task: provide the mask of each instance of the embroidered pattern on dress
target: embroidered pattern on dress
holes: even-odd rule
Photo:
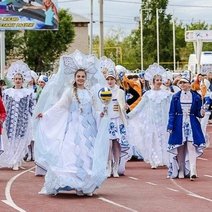
[[[32,101],[30,101],[31,94],[30,97],[28,94],[27,96],[20,99],[20,101],[13,101],[15,100],[11,97],[7,95],[5,98],[6,99],[7,117],[5,124],[6,128],[7,135],[9,140],[10,140],[13,138],[22,138],[25,136],[27,127],[28,127],[28,117],[31,113],[32,108],[30,108],[32,105]]]
[[[113,135],[114,137],[118,131],[116,126],[115,126],[114,122],[110,122],[109,129],[109,133]]]

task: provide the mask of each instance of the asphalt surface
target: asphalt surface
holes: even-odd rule
[[[44,177],[38,177],[34,176],[34,162],[27,162],[23,164],[24,170],[14,171],[10,169],[1,169],[0,172],[0,212],[7,212],[19,211],[40,212],[95,212],[99,211],[104,212],[120,212],[124,211],[141,212],[151,212],[190,211],[194,212],[199,211],[203,212],[212,211],[212,145],[210,145],[199,159],[197,164],[198,170],[198,177],[194,182],[187,179],[167,179],[167,167],[162,167],[154,170],[150,168],[149,164],[139,161],[131,161],[127,163],[126,175],[119,178],[111,178],[107,179],[100,189],[96,190],[95,194],[91,197],[82,197],[76,196],[75,192],[69,192],[52,196],[41,195],[37,193],[41,190],[44,181]],[[208,125],[208,132],[212,141],[212,125]]]

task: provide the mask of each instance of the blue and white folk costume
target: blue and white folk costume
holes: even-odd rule
[[[28,149],[28,146],[32,139],[32,115],[34,106],[33,95],[31,89],[23,88],[18,89],[14,88],[10,88],[3,91],[3,100],[7,114],[7,116],[3,126],[3,132],[2,136],[4,147],[4,153],[0,157],[0,167],[5,167],[12,168],[17,171]],[[8,70],[7,74],[7,78],[11,83],[17,74],[22,76],[23,82],[27,84],[31,79],[30,69],[27,64],[22,61],[17,61],[12,63]]]
[[[0,167],[8,167],[10,168],[20,163],[26,154],[28,149],[28,145],[29,145],[32,139],[32,115],[34,103],[33,99],[33,95],[30,89],[23,88],[19,89],[10,88],[3,91],[3,101],[7,112],[7,116],[3,128],[4,128],[2,136],[4,144],[4,153],[0,157]]]
[[[72,55],[66,55],[61,57],[59,71],[44,89],[39,100],[36,112],[40,112],[41,106],[47,109],[43,113],[43,117],[36,123],[35,132],[35,160],[37,164],[46,169],[45,182],[41,193],[50,194],[56,194],[65,190],[74,190],[78,193],[87,194],[93,193],[104,181],[107,177],[106,169],[109,149],[109,145],[108,141],[109,137],[108,130],[109,122],[109,118],[106,116],[102,118],[99,124],[99,128],[97,128],[96,120],[99,115],[97,101],[94,97],[98,96],[85,89],[75,89],[68,83],[73,77],[74,72],[81,68],[86,70],[88,81],[93,79],[91,79],[98,70],[94,67],[96,63],[93,55],[87,56],[76,50]],[[45,106],[45,99],[49,89],[51,101]],[[62,97],[58,100],[59,94],[63,92]],[[64,79],[63,83],[61,83],[61,79]]]
[[[131,146],[128,142],[128,137],[126,128],[127,124],[124,105],[125,107],[125,92],[116,85],[115,84],[114,88],[110,88],[112,92],[112,99],[109,105],[108,106],[108,113],[110,118],[109,131],[109,139],[112,140],[118,140],[121,150],[121,154],[119,159],[118,170],[118,174],[120,175],[124,175],[126,162],[130,159],[132,155],[132,151]]]
[[[132,112],[128,113],[129,118],[128,124],[129,138],[130,144],[134,144],[140,151],[143,158],[145,162],[150,163],[151,167],[155,168],[159,166],[168,165],[169,163],[169,159],[167,151],[167,146],[168,134],[166,129],[168,121],[168,112],[170,105],[171,98],[171,94],[167,91],[160,89],[162,90],[150,90],[145,93],[142,98],[139,104],[134,108]]]
[[[71,89],[68,89],[58,103],[47,111],[39,122],[38,130],[36,136],[36,147],[35,152],[36,162],[47,169],[44,186],[47,194],[55,194],[62,190],[72,190],[81,191],[84,193],[92,193],[95,189],[99,187],[106,178],[106,169],[108,150],[109,146],[108,141],[107,129],[108,125],[100,125],[101,129],[97,132],[95,117],[95,109],[91,106],[93,105],[90,93],[85,89],[81,90],[77,90],[80,106],[74,95],[71,95]],[[46,150],[43,158],[43,153],[44,149]]]
[[[200,122],[199,118],[203,118],[200,112],[202,104],[200,95],[194,92],[190,91],[180,91],[173,96],[171,103],[169,114],[169,120],[167,129],[172,131],[171,132],[168,143],[168,150],[171,154],[170,158],[170,162],[168,174],[169,177],[174,178],[178,177],[181,178],[192,175],[189,172],[196,176],[196,158],[201,155],[205,146],[205,140],[201,129]],[[182,155],[182,151],[185,151],[185,155]],[[195,147],[193,152],[192,147]]]

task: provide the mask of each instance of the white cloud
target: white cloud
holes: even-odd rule
[[[174,16],[179,20],[183,21],[184,23],[188,23],[200,21],[204,21],[209,24],[212,24],[212,18],[211,14],[212,10],[212,1],[204,0],[198,1],[200,0],[186,0],[188,1],[180,0],[170,0],[169,3],[170,7],[169,5],[168,9],[171,13],[174,12]],[[178,5],[185,5],[185,7],[181,7]],[[192,7],[186,7],[190,5]],[[175,5],[177,6],[172,6]]]

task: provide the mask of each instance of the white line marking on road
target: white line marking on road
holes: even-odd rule
[[[134,212],[138,212],[138,211],[133,209],[120,204],[114,202],[105,198],[101,197],[98,198],[98,199],[108,203],[114,205],[118,207],[123,208],[129,211]]]
[[[207,161],[209,159],[198,157],[197,159],[205,161]]]
[[[193,192],[188,190],[184,188],[178,184],[177,183],[174,179],[171,179],[171,180],[175,185],[186,193],[188,193],[186,194],[200,199],[206,200],[210,202],[212,202],[212,199],[206,198],[197,194],[193,193]]]
[[[179,192],[179,190],[171,189],[173,188],[166,187],[166,189],[176,192]]]
[[[212,176],[210,175],[203,175],[206,177],[212,178]]]
[[[28,171],[34,174],[36,172],[34,171]]]
[[[189,196],[193,196],[193,197],[201,199],[206,200],[210,202],[212,202],[212,199],[209,199],[199,195],[195,194],[191,193],[193,194],[188,194]]]
[[[11,178],[7,183],[5,190],[5,194],[6,200],[3,200],[1,201],[13,208],[20,212],[26,212],[25,210],[17,206],[13,200],[11,196],[11,189],[12,185],[17,178],[25,173],[30,171],[35,168],[33,167],[16,175]]]
[[[150,182],[145,182],[148,184],[156,186],[157,184]]]
[[[22,170],[26,170],[26,168],[22,166],[19,168]]]
[[[129,177],[130,179],[138,181],[136,180],[140,180],[139,179],[134,177]]]

